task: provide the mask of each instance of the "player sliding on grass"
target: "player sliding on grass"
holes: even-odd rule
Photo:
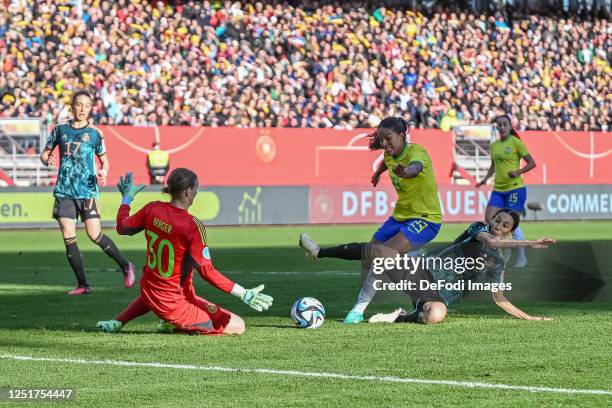
[[[97,200],[99,196],[98,179],[104,186],[109,167],[109,162],[102,133],[99,129],[88,122],[92,107],[92,99],[86,91],[78,91],[73,95],[71,106],[74,117],[69,123],[57,125],[50,134],[44,150],[39,158],[45,166],[54,165],[53,149],[58,145],[60,165],[58,177],[54,191],[55,201],[52,215],[57,220],[65,242],[66,254],[77,280],[77,287],[67,293],[71,295],[80,295],[90,293],[91,289],[86,279],[82,256],[77,244],[75,220],[79,218],[84,222],[88,237],[118,264],[123,273],[125,287],[130,288],[135,284],[134,265],[126,260],[112,240],[102,233]],[[102,166],[100,170],[96,169],[96,155]]]
[[[117,217],[117,232],[122,235],[134,235],[144,230],[148,251],[141,281],[141,294],[114,320],[98,322],[97,326],[101,331],[118,332],[126,322],[151,311],[167,323],[160,326],[170,327],[176,331],[197,334],[242,334],[245,330],[245,324],[242,318],[196,295],[192,281],[192,268],[196,269],[203,278],[221,290],[232,294],[257,311],[266,311],[272,304],[273,298],[262,293],[263,285],[250,289],[246,289],[230,280],[214,268],[207,243],[204,225],[187,211],[197,195],[198,181],[196,173],[184,168],[179,168],[172,171],[163,192],[171,195],[171,202],[150,202],[133,215],[129,217],[130,205],[136,194],[145,186],[134,186],[131,172],[117,184],[123,198]]]
[[[300,246],[315,258],[323,258],[327,257],[351,260],[362,260],[363,268],[369,271],[360,291],[356,303],[346,317],[344,323],[361,323],[364,319],[363,314],[376,292],[371,283],[376,279],[371,269],[372,258],[390,256],[394,253],[404,254],[417,249],[434,239],[440,230],[441,212],[437,186],[431,159],[423,147],[407,141],[408,124],[404,119],[397,117],[388,117],[381,121],[376,131],[371,137],[370,150],[384,149],[384,160],[371,179],[373,186],[377,185],[382,174],[389,169],[390,178],[398,196],[392,216],[376,231],[370,243],[352,243],[330,248],[321,248],[306,234],[300,234]]]
[[[492,216],[497,213],[499,209],[509,209],[520,214],[524,214],[527,191],[523,180],[522,175],[536,167],[536,163],[519,137],[517,132],[512,127],[510,117],[505,114],[496,118],[493,122],[501,138],[491,144],[491,165],[486,175],[475,187],[478,188],[485,184],[490,177],[495,173],[494,186],[485,214],[485,221],[489,222]],[[514,267],[526,267],[527,261],[524,247],[517,248],[518,255]],[[523,230],[519,227],[513,231],[513,239],[524,240]],[[526,164],[523,168],[520,168],[521,159],[525,160]]]
[[[547,237],[535,240],[516,240],[507,238],[519,225],[519,215],[509,210],[501,209],[491,217],[491,221],[487,224],[480,222],[472,223],[451,245],[430,256],[442,259],[452,258],[475,259],[480,258],[484,260],[484,267],[478,267],[475,261],[472,267],[460,271],[456,268],[443,268],[446,263],[427,269],[419,267],[413,275],[409,271],[396,269],[385,271],[393,282],[411,281],[415,283],[415,290],[406,290],[413,302],[413,310],[409,315],[401,308],[389,314],[378,314],[371,317],[369,321],[373,323],[388,322],[438,323],[443,321],[446,315],[446,306],[463,296],[468,290],[450,289],[430,289],[421,287],[421,281],[435,283],[442,280],[449,283],[463,282],[463,287],[468,289],[468,282],[476,282],[481,276],[490,284],[502,284],[504,280],[504,262],[503,250],[509,248],[545,248],[556,241]],[[506,299],[502,290],[491,291],[494,303],[510,315],[525,320],[553,320],[549,318],[531,316],[516,307]]]

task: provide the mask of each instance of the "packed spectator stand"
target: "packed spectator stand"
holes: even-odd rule
[[[486,123],[500,113],[509,113],[517,129],[607,130],[612,123],[612,25],[608,19],[553,15],[521,15],[504,12],[474,13],[454,7],[374,7],[362,2],[273,2],[262,3],[191,1],[174,6],[165,2],[77,0],[69,2],[16,0],[0,2],[0,117],[43,117],[50,125],[70,118],[69,101],[73,91],[87,87],[95,94],[94,117],[97,124],[269,127],[374,127],[385,116],[402,115],[415,127],[439,127],[445,130],[462,123]]]

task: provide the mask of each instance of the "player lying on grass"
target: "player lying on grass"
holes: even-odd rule
[[[104,186],[109,167],[109,162],[102,133],[98,128],[90,124],[89,119],[92,108],[92,97],[85,91],[78,91],[72,96],[71,107],[74,118],[67,123],[57,125],[50,134],[39,160],[46,166],[53,165],[55,160],[51,153],[58,146],[60,163],[58,176],[54,192],[55,200],[53,210],[53,216],[58,222],[66,248],[66,255],[77,280],[77,287],[67,293],[71,295],[82,295],[90,293],[91,289],[86,278],[82,255],[77,244],[76,231],[76,221],[79,217],[84,224],[88,237],[116,262],[123,272],[125,287],[130,288],[135,284],[134,267],[122,254],[113,241],[102,233],[98,205],[99,190],[98,181]],[[97,171],[96,164],[96,156],[100,161],[102,167]]]
[[[129,321],[148,312],[152,311],[176,331],[197,334],[242,334],[245,330],[245,324],[242,318],[195,295],[192,279],[192,268],[196,269],[203,278],[221,290],[239,297],[242,301],[257,311],[266,311],[272,304],[273,298],[262,293],[263,285],[248,290],[219,273],[212,264],[204,226],[197,218],[189,214],[188,209],[192,205],[198,191],[198,180],[195,173],[185,168],[176,168],[170,175],[163,192],[171,195],[171,202],[150,202],[133,215],[129,217],[130,205],[136,194],[145,186],[134,186],[131,172],[117,184],[123,198],[117,217],[117,232],[122,235],[134,235],[144,230],[148,251],[142,277],[140,295],[116,319],[98,322],[97,327],[104,332],[117,332]]]
[[[362,266],[369,274],[359,293],[355,304],[346,317],[344,323],[361,323],[364,319],[363,314],[375,294],[371,282],[376,279],[371,269],[371,258],[384,256],[388,247],[403,254],[417,249],[434,239],[440,230],[441,222],[441,211],[436,180],[431,159],[423,146],[408,142],[408,124],[404,119],[397,117],[387,117],[381,121],[375,133],[371,136],[370,149],[375,150],[384,149],[384,160],[373,176],[371,181],[374,187],[379,183],[380,176],[389,169],[389,176],[398,196],[392,216],[375,232],[370,244],[352,243],[329,248],[320,248],[305,234],[300,235],[300,244],[313,258],[323,258],[328,257],[362,261]]]
[[[404,270],[385,270],[387,274],[393,282],[407,281],[414,282],[416,289],[404,291],[412,298],[413,310],[409,315],[401,308],[392,313],[374,315],[369,322],[403,322],[436,323],[442,322],[446,316],[447,306],[466,294],[467,290],[452,289],[443,289],[435,290],[428,288],[421,289],[421,281],[432,283],[443,281],[451,284],[463,281],[463,288],[469,288],[468,282],[476,282],[482,277],[492,287],[504,283],[504,257],[503,250],[507,248],[528,247],[539,249],[545,248],[549,245],[555,243],[554,239],[546,238],[535,240],[511,240],[511,234],[519,225],[519,214],[502,208],[493,216],[488,224],[480,222],[473,223],[449,246],[430,256],[442,259],[477,258],[485,261],[478,268],[476,261],[473,267],[460,271],[456,268],[445,268],[446,263],[427,269],[419,267],[414,275]],[[492,290],[492,298],[495,304],[509,314],[520,319],[529,320],[552,320],[549,318],[532,316],[519,309],[505,298],[503,290]]]

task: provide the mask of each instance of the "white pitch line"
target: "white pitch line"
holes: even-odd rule
[[[360,275],[360,272],[356,271],[329,270],[319,271],[254,271],[242,270],[240,271],[225,271],[228,273],[242,273],[246,274],[279,275],[326,275],[330,274],[335,275]]]
[[[501,390],[537,392],[567,394],[612,395],[612,391],[606,390],[578,389],[531,386],[522,386],[494,383],[488,383],[465,381],[421,379],[390,376],[354,375],[326,372],[313,372],[290,370],[238,368],[215,366],[206,366],[149,362],[135,362],[115,360],[95,360],[60,358],[38,357],[15,355],[0,355],[0,359],[7,360],[66,363],[86,365],[104,365],[130,367],[161,368],[185,370],[210,371],[232,373],[246,373],[329,379],[362,381],[417,384],[469,388],[476,388]]]
[[[268,271],[246,270],[225,270],[224,273],[233,274],[258,274],[281,275],[324,275],[328,274],[339,275],[360,275],[360,271],[334,270],[312,271]],[[45,266],[15,266],[10,269],[27,271],[32,270],[70,270],[66,267],[62,266],[57,267]],[[120,272],[119,268],[86,268],[86,272]]]

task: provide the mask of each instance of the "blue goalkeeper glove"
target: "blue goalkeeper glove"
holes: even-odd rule
[[[252,308],[260,312],[268,310],[272,306],[273,300],[271,296],[261,293],[260,292],[264,289],[264,285],[262,284],[252,289],[246,289],[240,297],[242,301]]]
[[[121,176],[117,186],[122,195],[122,204],[130,205],[134,199],[135,195],[146,187],[142,184],[140,185],[134,186],[133,175],[130,171],[125,177]]]

